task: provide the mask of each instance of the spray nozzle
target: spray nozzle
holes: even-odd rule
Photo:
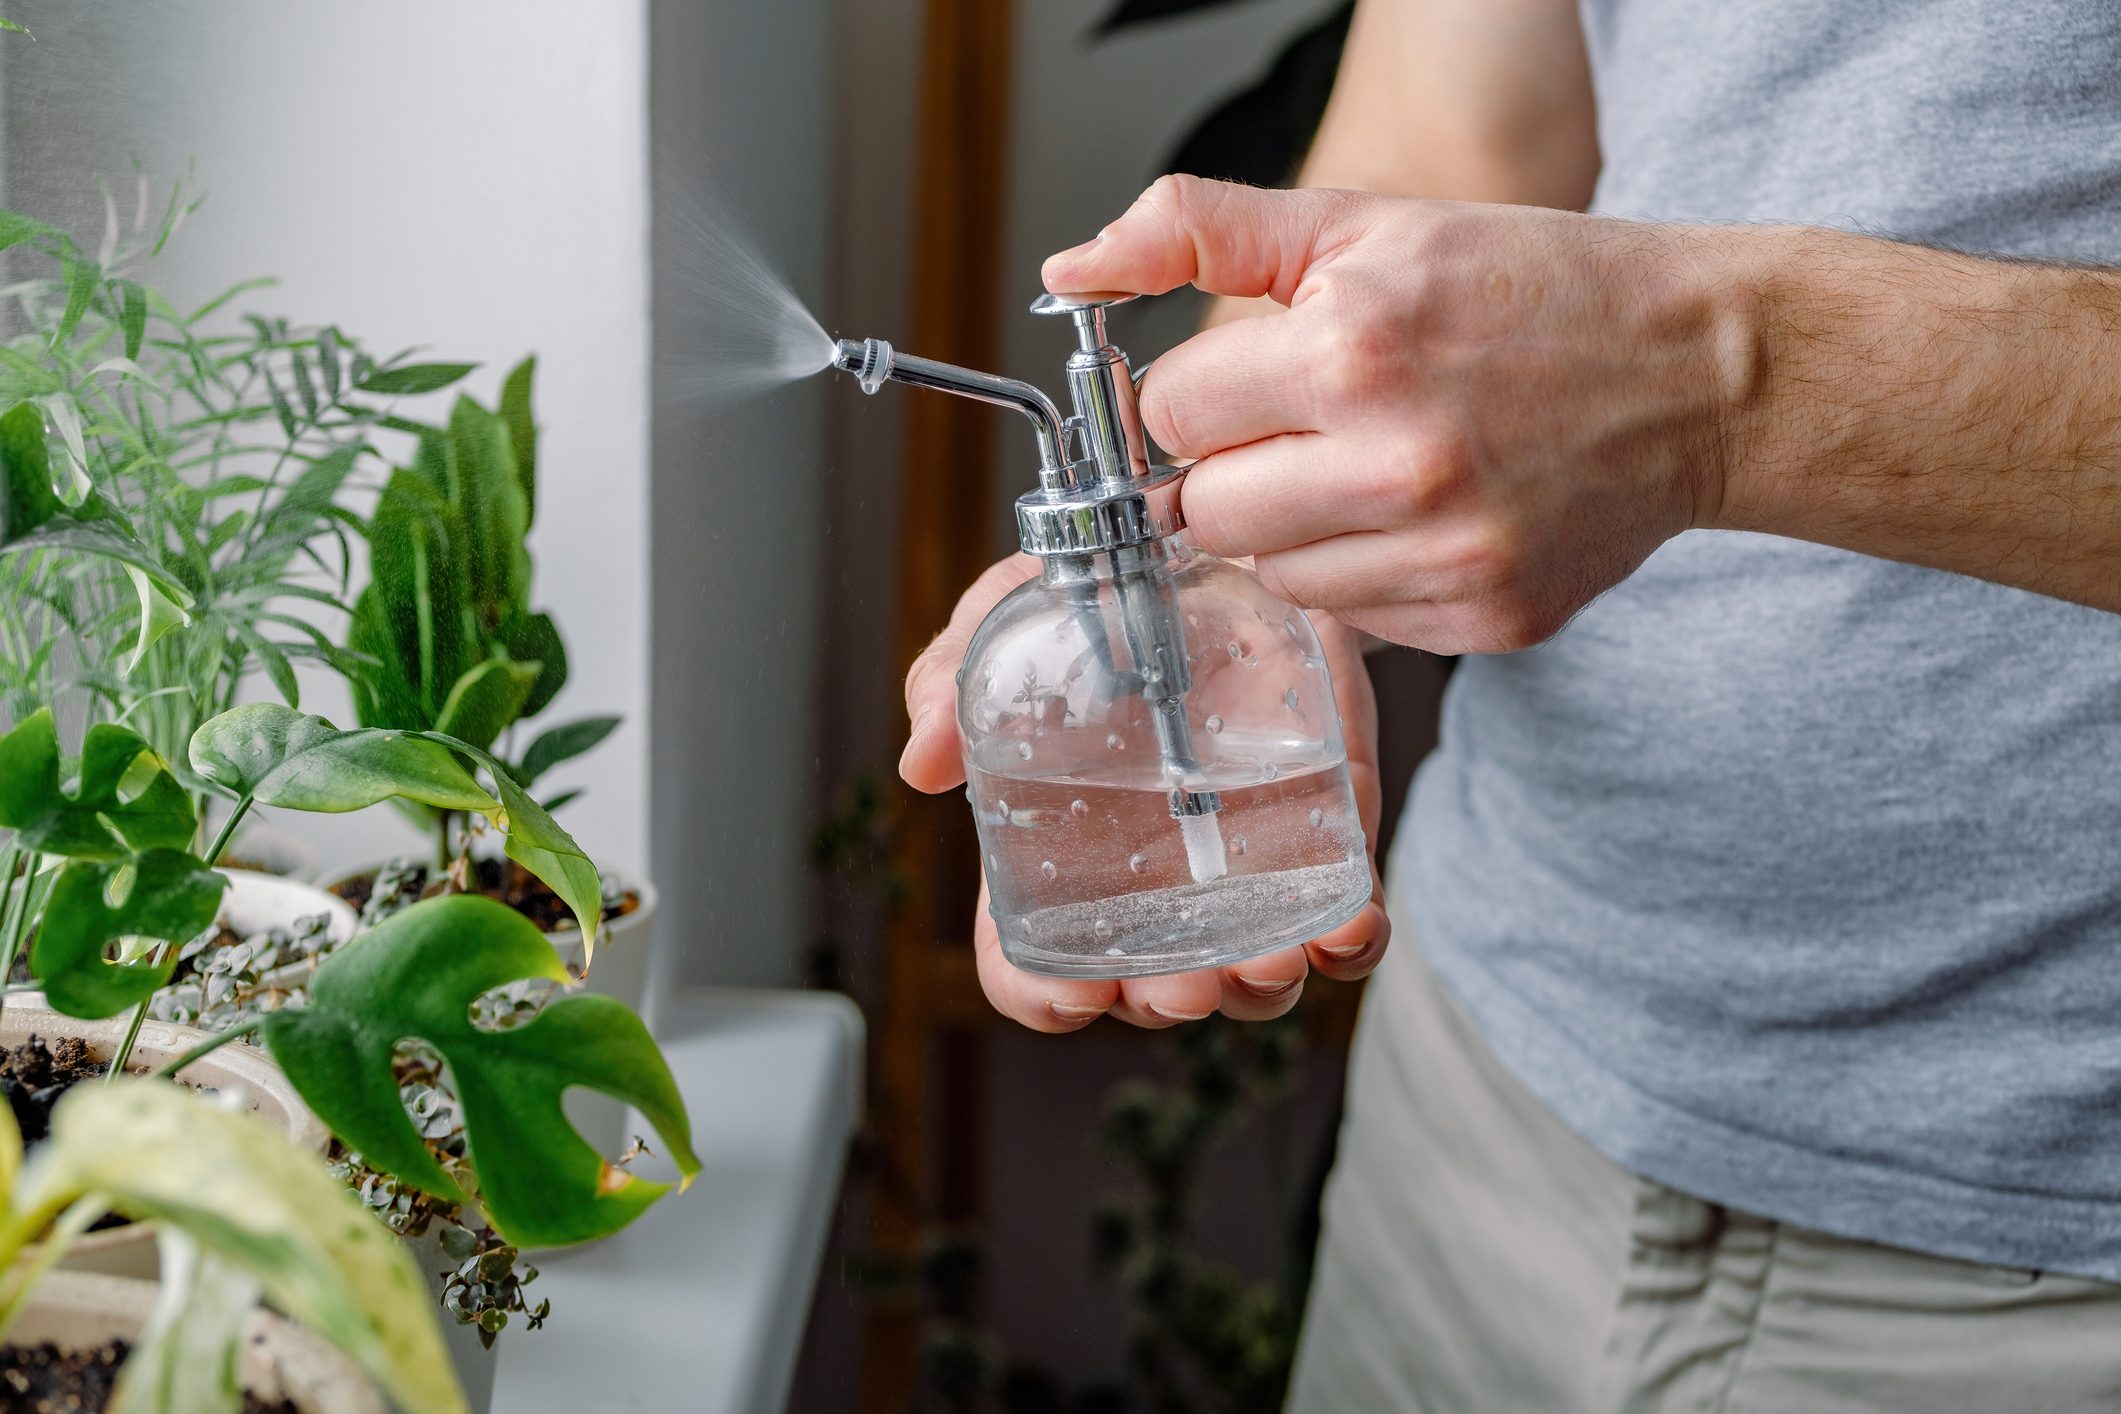
[[[1065,366],[1074,413],[1064,421],[1051,398],[1029,383],[896,352],[882,339],[838,341],[832,366],[855,377],[865,392],[874,393],[886,381],[934,389],[1017,409],[1033,423],[1040,450],[1039,488],[1018,498],[1016,512],[1022,549],[1040,557],[1109,556],[1119,615],[1141,693],[1155,701],[1159,752],[1170,787],[1171,814],[1182,826],[1196,879],[1216,877],[1224,867],[1215,817],[1222,803],[1217,792],[1192,790],[1183,784],[1199,772],[1182,703],[1191,681],[1189,656],[1159,542],[1182,528],[1177,498],[1183,470],[1149,464],[1128,357],[1107,341],[1105,310],[1135,297],[1123,294],[1047,295],[1032,304],[1033,314],[1070,316],[1078,341]]]

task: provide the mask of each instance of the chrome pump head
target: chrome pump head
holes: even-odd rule
[[[1030,305],[1032,314],[1071,317],[1078,345],[1064,365],[1073,412],[1064,420],[1045,393],[1025,382],[897,353],[884,340],[839,341],[833,366],[856,377],[865,392],[874,393],[886,380],[937,389],[1017,409],[1033,422],[1040,454],[1039,485],[1015,502],[1020,544],[1024,552],[1043,557],[1104,556],[1109,558],[1134,679],[1158,710],[1152,713],[1166,777],[1171,783],[1171,814],[1187,825],[1190,855],[1200,826],[1222,806],[1217,792],[1188,790],[1183,781],[1199,772],[1182,703],[1192,681],[1182,622],[1158,541],[1183,529],[1178,496],[1184,470],[1150,464],[1128,357],[1106,339],[1105,310],[1136,297],[1129,294],[1045,295]],[[1220,874],[1220,837],[1213,835],[1214,873]]]

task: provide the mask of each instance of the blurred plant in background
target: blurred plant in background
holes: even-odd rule
[[[1346,0],[1287,39],[1262,75],[1211,109],[1164,160],[1157,173],[1175,172],[1269,187],[1289,184],[1305,157],[1326,108],[1354,11],[1354,0]],[[1132,29],[1204,11],[1245,3],[1241,0],[1120,0],[1092,31],[1093,41],[1104,41]]]

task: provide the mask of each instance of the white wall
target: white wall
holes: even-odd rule
[[[654,869],[663,895],[665,951],[686,980],[768,986],[796,981],[813,920],[806,845],[815,814],[817,696],[845,678],[819,658],[826,446],[823,423],[849,391],[836,376],[811,378],[759,398],[703,398],[687,364],[725,344],[715,323],[743,321],[721,298],[736,272],[712,268],[713,251],[685,232],[699,218],[736,221],[764,264],[831,325],[825,290],[832,214],[835,28],[830,0],[652,0],[649,38],[656,217],[655,290],[657,394],[653,449]]]
[[[537,352],[542,479],[533,541],[537,600],[554,611],[570,649],[571,681],[545,721],[598,712],[623,712],[627,725],[597,752],[548,779],[591,788],[562,818],[594,856],[623,863],[647,857],[648,569],[646,0],[602,0],[590,10],[567,0],[364,0],[359,4],[240,0],[23,0],[7,9],[37,36],[5,47],[9,203],[98,232],[93,177],[101,169],[128,186],[134,156],[165,181],[194,159],[209,200],[180,234],[156,278],[185,291],[206,291],[241,277],[277,273],[282,283],[244,303],[303,322],[336,322],[384,354],[413,343],[483,366],[466,387],[489,402],[504,371],[525,352]],[[414,838],[395,812],[288,821],[347,860],[396,849]],[[343,721],[351,715],[342,689],[320,680],[304,706]]]

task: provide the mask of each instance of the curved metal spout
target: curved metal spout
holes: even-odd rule
[[[939,390],[1018,410],[1033,423],[1039,446],[1042,481],[1054,490],[1067,486],[1067,471],[1062,420],[1054,402],[1042,391],[1028,383],[915,356],[897,353],[886,340],[839,340],[832,366],[857,378],[865,392],[873,394],[886,380]]]

